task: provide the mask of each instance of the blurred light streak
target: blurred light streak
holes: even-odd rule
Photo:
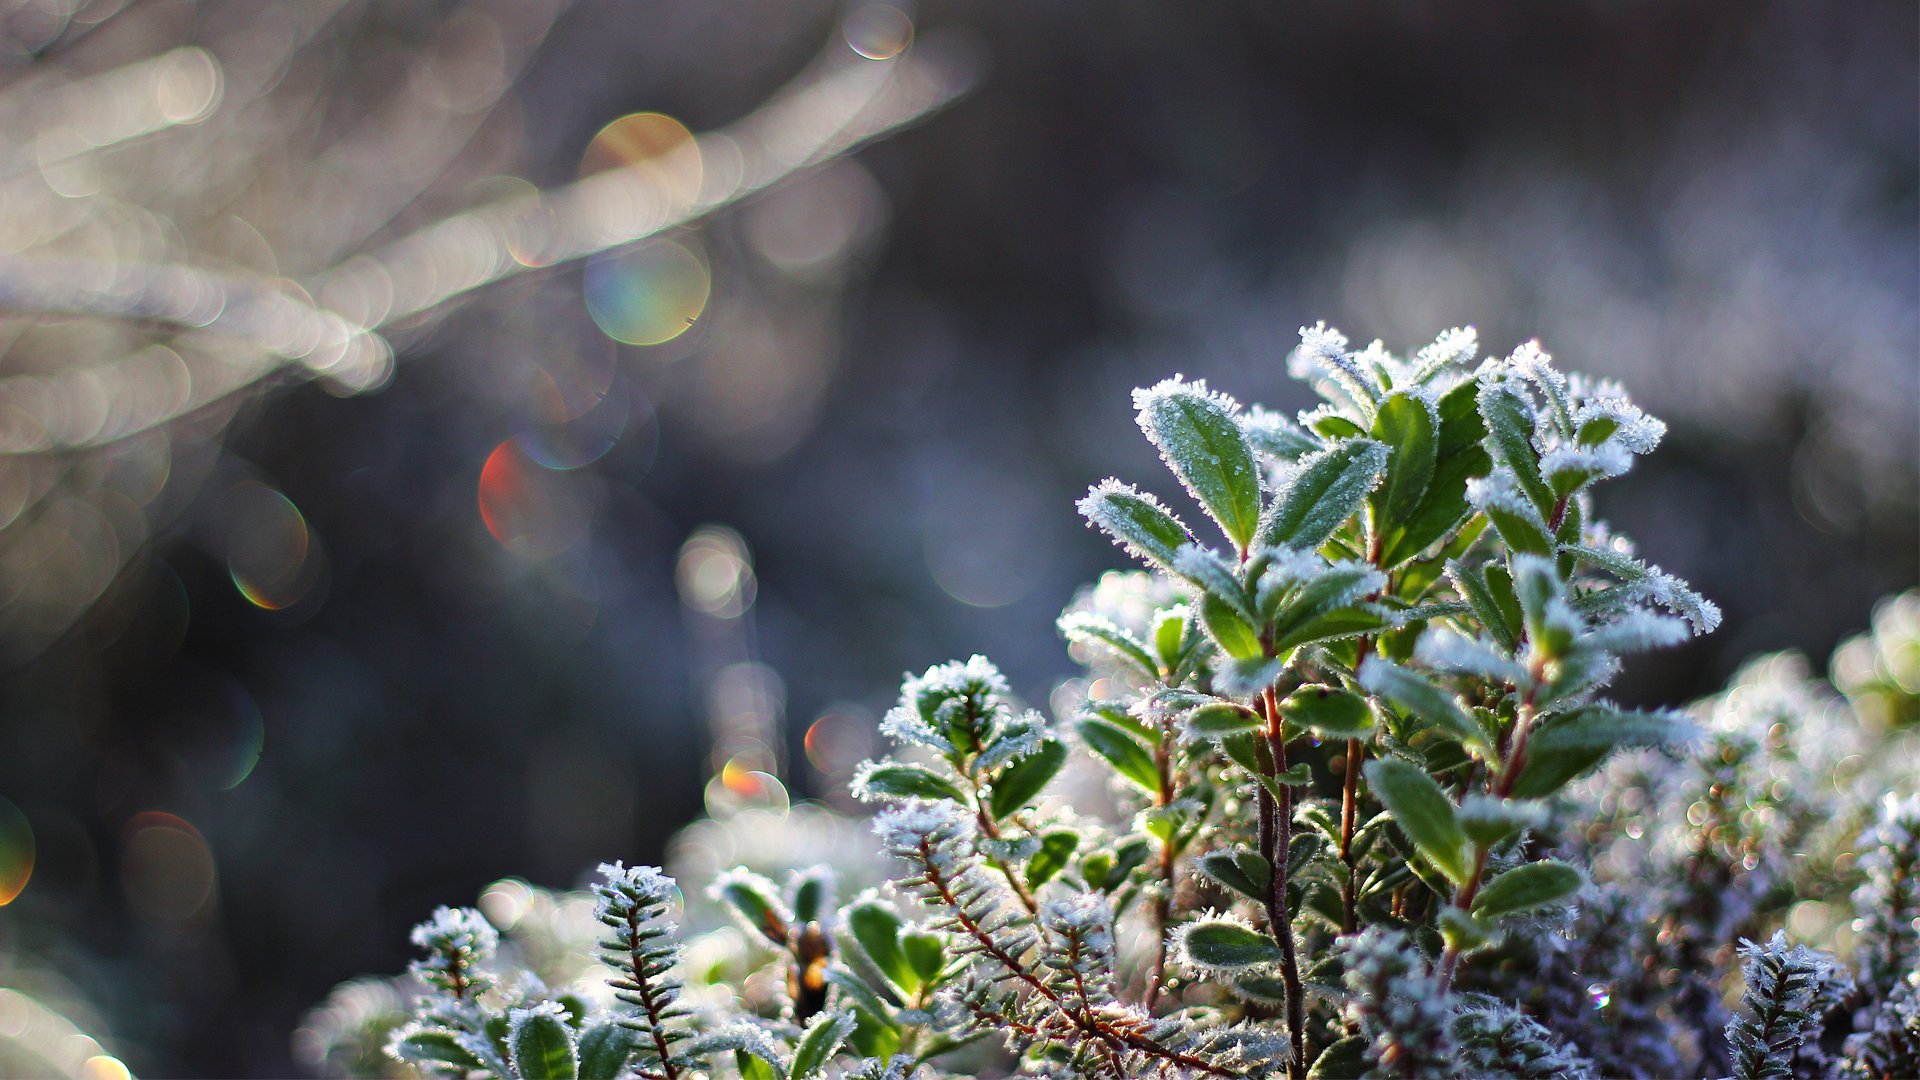
[[[66,339],[0,378],[0,462],[99,450],[165,428],[159,450],[215,444],[241,394],[284,372],[346,395],[381,386],[394,372],[390,333],[408,332],[473,290],[535,268],[581,259],[673,231],[933,113],[971,88],[979,62],[967,48],[933,40],[884,60],[873,27],[843,31],[813,64],[744,119],[697,137],[667,118],[625,118],[599,149],[615,165],[544,193],[517,179],[494,186],[505,193],[372,248],[365,243],[427,194],[500,106],[562,4],[472,0],[439,23],[429,44],[400,54],[408,77],[343,134],[284,161],[286,132],[325,108],[320,80],[296,61],[351,5],[263,6],[254,20],[208,26],[199,43],[80,78],[49,64],[0,87],[0,129],[47,133],[0,152],[0,353],[21,333],[6,315],[53,317],[36,331]],[[162,522],[144,520],[153,490],[131,497],[73,484],[64,468],[45,475],[0,468],[0,650],[17,657],[42,649],[86,609]],[[531,434],[520,443],[530,458],[555,469],[590,460],[617,420],[617,403],[580,426]],[[764,229],[770,259],[803,273],[810,262],[837,258],[844,221],[818,236]],[[509,545],[536,556],[569,546],[568,529],[525,523]],[[231,208],[216,230],[176,218],[174,194]],[[560,525],[584,531],[592,494],[562,488]],[[161,460],[145,474],[165,484],[194,482]],[[682,329],[699,307],[684,299],[664,305]],[[608,268],[675,250],[607,255]],[[132,7],[119,17],[145,24],[154,12]]]
[[[0,907],[4,907],[14,901],[26,887],[32,875],[36,857],[36,844],[31,826],[24,814],[10,800],[0,797]]]
[[[71,1080],[112,1080],[130,1075],[124,1064],[103,1052],[100,1044],[67,1018],[25,993],[11,988],[0,988],[0,1047],[9,1061],[23,1056],[44,1066],[27,1075],[67,1078]]]

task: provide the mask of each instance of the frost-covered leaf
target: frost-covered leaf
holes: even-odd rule
[[[1232,850],[1211,852],[1199,859],[1196,865],[1205,876],[1219,884],[1249,898],[1264,904],[1269,897],[1270,865],[1262,855],[1242,848]]]
[[[1296,471],[1285,481],[1260,525],[1257,542],[1264,547],[1290,547],[1306,550],[1316,549],[1357,512],[1385,468],[1388,448],[1371,439],[1354,438],[1302,458]]]
[[[1389,449],[1382,482],[1370,495],[1376,530],[1383,530],[1410,518],[1419,506],[1434,475],[1438,452],[1439,416],[1434,402],[1422,394],[1400,391],[1389,395],[1381,403],[1373,420],[1371,436]]]
[[[1478,392],[1479,411],[1487,429],[1486,446],[1493,460],[1507,468],[1539,517],[1544,520],[1551,514],[1554,498],[1540,474],[1538,454],[1533,442],[1536,420],[1533,405],[1520,387],[1506,378],[1492,377],[1483,381]]]
[[[1217,739],[1236,734],[1257,730],[1263,723],[1258,715],[1246,707],[1228,702],[1214,702],[1195,709],[1188,714],[1185,725],[1186,731],[1193,737],[1203,739]]]
[[[1078,847],[1080,840],[1079,834],[1069,829],[1054,829],[1043,834],[1038,851],[1027,862],[1027,878],[1032,887],[1037,888],[1057,876],[1069,864]]]
[[[1324,685],[1309,685],[1301,687],[1281,702],[1280,709],[1287,721],[1309,729],[1325,738],[1366,738],[1373,732],[1374,719],[1364,699],[1348,691]]]
[[[1062,768],[1068,757],[1067,747],[1056,738],[1045,741],[1038,751],[1006,767],[993,781],[989,809],[996,819],[1004,818],[1018,810],[1030,806]]]
[[[1483,444],[1487,430],[1477,410],[1474,382],[1466,381],[1442,397],[1438,403],[1439,426],[1434,470],[1421,500],[1408,514],[1377,524],[1381,538],[1378,564],[1389,569],[1414,558],[1454,530],[1473,508],[1467,497],[1468,481],[1487,476],[1492,462]]]
[[[1482,729],[1467,713],[1456,697],[1404,667],[1376,654],[1367,658],[1359,671],[1359,681],[1364,689],[1385,698],[1403,710],[1437,725],[1447,735],[1469,746],[1488,752],[1491,748]]]
[[[1184,963],[1201,971],[1214,972],[1232,971],[1277,962],[1281,955],[1280,948],[1269,935],[1255,930],[1243,923],[1223,918],[1197,920],[1184,925],[1174,933],[1174,946]]]
[[[789,1076],[794,1080],[809,1080],[822,1074],[828,1062],[852,1033],[855,1018],[848,1012],[823,1012],[814,1016],[808,1023],[794,1050]]]
[[[1073,612],[1062,616],[1058,622],[1059,631],[1068,641],[1105,650],[1127,663],[1144,678],[1153,679],[1159,674],[1159,666],[1147,650],[1147,646],[1127,631],[1105,618],[1087,612]]]
[[[1566,863],[1550,859],[1525,864],[1506,871],[1483,885],[1472,901],[1472,913],[1479,919],[1491,919],[1550,906],[1570,899],[1582,886],[1584,878],[1576,868]]]
[[[1087,746],[1102,758],[1122,777],[1148,792],[1157,792],[1159,788],[1159,774],[1151,750],[1123,727],[1104,717],[1090,715],[1081,718],[1076,728]]]
[[[870,896],[857,901],[844,910],[843,917],[848,931],[874,966],[893,985],[908,994],[915,992],[921,983],[901,948],[899,940],[903,922],[890,905],[876,897]]]
[[[865,802],[881,798],[919,798],[963,801],[965,796],[952,782],[923,766],[889,762],[868,762],[856,772],[852,787],[853,796]]]
[[[1246,548],[1259,522],[1261,484],[1253,447],[1237,418],[1239,407],[1230,397],[1208,390],[1204,382],[1187,383],[1177,377],[1134,392],[1139,426],[1160,451],[1164,460],[1237,548]]]
[[[406,1028],[397,1033],[391,1044],[391,1051],[394,1056],[411,1065],[445,1069],[454,1072],[476,1071],[483,1068],[483,1062],[464,1046],[459,1035],[452,1031],[435,1028]]]
[[[1466,836],[1455,819],[1453,805],[1441,788],[1423,771],[1412,764],[1395,759],[1377,759],[1367,763],[1363,770],[1369,785],[1414,846],[1438,869],[1457,884],[1467,880],[1470,865]]]
[[[627,1064],[633,1053],[639,1034],[631,1028],[612,1021],[589,1026],[579,1037],[579,1080],[619,1080],[627,1074]]]
[[[1093,487],[1077,506],[1091,525],[1103,531],[1120,546],[1153,566],[1169,572],[1173,571],[1175,553],[1181,546],[1193,542],[1188,528],[1151,495],[1111,478]]]
[[[578,1055],[572,1030],[565,1022],[563,1011],[557,1003],[548,1002],[534,1007],[510,1010],[508,1041],[512,1064],[516,1072],[526,1080],[574,1080],[578,1073]]]

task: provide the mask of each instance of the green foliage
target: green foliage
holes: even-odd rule
[[[1080,512],[1146,568],[1104,577],[1061,617],[1058,629],[1093,677],[1054,694],[1055,718],[1024,707],[998,669],[980,655],[910,675],[880,728],[890,751],[858,769],[853,786],[894,869],[890,885],[834,907],[828,874],[724,873],[706,894],[738,929],[709,929],[681,947],[674,885],[659,872],[610,866],[596,889],[610,979],[600,997],[561,994],[491,966],[500,947],[479,915],[443,912],[419,932],[422,997],[391,1042],[393,1056],[421,1072],[650,1077],[1311,1076],[1797,1075],[1906,1062],[1920,815],[1899,799],[1826,818],[1795,792],[1869,776],[1870,750],[1789,752],[1786,721],[1724,721],[1761,700],[1750,694],[1684,713],[1619,707],[1603,695],[1627,656],[1712,630],[1719,611],[1595,519],[1589,491],[1655,447],[1663,429],[1610,385],[1562,375],[1534,345],[1482,363],[1472,331],[1452,331],[1405,361],[1317,326],[1303,331],[1294,367],[1325,400],[1291,421],[1178,377],[1135,394],[1139,424],[1222,544],[1205,543],[1152,494],[1112,479],[1091,488]],[[1846,979],[1835,964],[1777,938],[1745,950],[1746,1008],[1729,1024],[1721,1004],[1735,939],[1776,929],[1860,914],[1860,989],[1838,1009]],[[1783,843],[1832,849],[1817,875]]]

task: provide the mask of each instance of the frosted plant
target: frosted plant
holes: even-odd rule
[[[423,994],[393,1038],[394,1055],[425,1071],[526,1075],[789,1078],[831,1074],[897,1080],[946,1076],[1158,1077],[1884,1075],[1911,1058],[1915,816],[1904,732],[1864,723],[1845,699],[1780,657],[1748,667],[1728,693],[1689,712],[1621,707],[1605,695],[1626,657],[1713,630],[1720,612],[1593,515],[1592,486],[1628,472],[1664,431],[1616,386],[1561,373],[1535,344],[1486,361],[1471,330],[1453,330],[1406,360],[1322,326],[1305,329],[1292,366],[1325,400],[1289,419],[1178,376],[1135,393],[1137,421],[1201,516],[1115,478],[1093,485],[1080,513],[1143,565],[1081,592],[1057,623],[1097,692],[1053,694],[1070,712],[1050,718],[1026,707],[983,655],[909,674],[880,729],[891,748],[854,774],[891,880],[858,880],[843,904],[829,870],[762,873],[810,856],[789,850],[714,876],[703,894],[735,923],[682,937],[676,885],[661,871],[610,864],[595,887],[611,994],[549,989],[470,914],[443,912],[421,932]],[[1860,985],[1827,956],[1773,934],[1787,922],[1836,952],[1843,922],[1859,951]],[[1068,769],[1104,776],[1113,815],[1068,807]],[[1743,948],[1746,999],[1731,1023],[1722,1004],[1736,974],[1736,940],[1768,939]]]
[[[1726,1034],[1733,1051],[1734,1076],[1744,1080],[1766,1077],[1795,1077],[1795,1060],[1806,1040],[1852,989],[1851,979],[1836,974],[1833,958],[1798,945],[1789,947],[1784,933],[1777,932],[1765,945],[1745,940],[1740,947],[1745,983],[1741,1012],[1728,1024]]]

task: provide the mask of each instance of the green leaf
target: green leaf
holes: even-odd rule
[[[581,1035],[579,1043],[579,1077],[583,1080],[619,1080],[626,1075],[626,1066],[637,1044],[638,1032],[615,1022],[609,1021],[589,1028]]]
[[[1270,936],[1237,923],[1220,920],[1206,920],[1191,924],[1179,932],[1179,940],[1186,959],[1194,966],[1210,970],[1230,970],[1272,963],[1280,960],[1280,949]]]
[[[1519,623],[1517,618],[1509,621],[1506,610],[1488,577],[1487,565],[1455,560],[1447,564],[1446,575],[1467,604],[1475,617],[1500,645],[1502,649],[1510,653],[1517,647]]]
[[[879,972],[903,992],[910,995],[921,985],[898,943],[903,922],[891,907],[875,898],[857,901],[844,910],[848,930]]]
[[[1274,591],[1269,598],[1274,610],[1272,618],[1276,638],[1286,638],[1304,624],[1322,615],[1354,604],[1367,595],[1384,589],[1388,582],[1386,576],[1363,562],[1339,562],[1327,566],[1294,588]]]
[[[1480,921],[1472,914],[1450,905],[1440,911],[1437,921],[1442,938],[1447,946],[1462,954],[1469,954],[1492,941],[1494,928]]]
[[[717,887],[717,897],[735,910],[745,924],[751,927],[776,946],[786,947],[790,931],[776,898],[773,884],[759,875],[748,872],[742,868],[725,877]]]
[[[821,910],[831,896],[832,868],[822,866],[798,872],[796,877],[790,881],[792,900],[791,906],[797,921],[802,925],[822,920]]]
[[[1256,713],[1243,706],[1227,702],[1218,702],[1201,706],[1187,715],[1186,726],[1189,733],[1200,738],[1217,739],[1244,732],[1257,730],[1262,722]]]
[[[1579,426],[1575,442],[1582,447],[1595,447],[1606,441],[1621,425],[1619,416],[1601,414],[1591,417]]]
[[[1381,402],[1372,424],[1372,437],[1388,447],[1388,457],[1382,482],[1369,496],[1377,529],[1407,519],[1419,505],[1434,474],[1437,459],[1439,419],[1436,408],[1425,398],[1404,391],[1391,394]]]
[[[862,797],[919,798],[965,802],[965,797],[956,785],[922,766],[907,764],[891,763],[880,765],[860,773],[856,787],[862,793]]]
[[[1406,711],[1438,726],[1444,733],[1468,746],[1490,753],[1491,748],[1481,728],[1463,709],[1456,697],[1411,671],[1375,654],[1365,661],[1359,673],[1359,682],[1365,690],[1385,698]]]
[[[1255,852],[1240,848],[1230,851],[1216,851],[1201,857],[1196,865],[1205,876],[1219,884],[1263,904],[1268,900],[1271,869],[1267,859]]]
[[[454,1032],[442,1029],[424,1029],[410,1033],[393,1044],[393,1053],[403,1061],[413,1065],[438,1067],[457,1072],[477,1071],[484,1067],[479,1058],[462,1046]]]
[[[1058,624],[1061,634],[1070,642],[1100,649],[1111,653],[1149,679],[1156,678],[1160,672],[1159,667],[1147,650],[1146,646],[1130,633],[1108,620],[1089,613],[1078,612],[1062,616]]]
[[[1485,380],[1478,392],[1479,409],[1487,430],[1486,446],[1493,459],[1505,465],[1513,472],[1521,489],[1543,520],[1550,516],[1554,498],[1540,475],[1539,460],[1532,443],[1535,426],[1535,411],[1530,399],[1520,387],[1503,379]]]
[[[1170,380],[1135,393],[1139,424],[1181,481],[1239,550],[1247,548],[1259,521],[1261,484],[1254,449],[1236,416],[1231,400],[1207,391],[1204,385]]]
[[[795,1048],[792,1063],[788,1073],[791,1080],[811,1080],[821,1073],[834,1054],[852,1033],[855,1019],[848,1013],[818,1013],[808,1024]]]
[[[1068,757],[1067,747],[1057,739],[1050,739],[1032,754],[1004,768],[993,781],[989,801],[989,810],[996,820],[1004,818],[1020,809],[1030,806],[1062,768]]]
[[[1150,495],[1114,480],[1109,480],[1092,488],[1078,505],[1080,513],[1132,554],[1169,573],[1173,571],[1176,550],[1193,540],[1184,524]]]
[[[1385,467],[1388,454],[1386,447],[1370,439],[1358,438],[1339,443],[1325,450],[1302,459],[1302,466],[1276,498],[1259,529],[1260,546],[1287,546],[1307,550],[1316,549],[1357,512]]]
[[[1329,412],[1320,414],[1313,419],[1311,426],[1313,431],[1330,439],[1346,439],[1365,436],[1366,429],[1348,417],[1337,413]]]
[[[1549,859],[1522,865],[1506,872],[1484,885],[1473,899],[1472,912],[1477,919],[1490,919],[1551,906],[1575,895],[1584,881],[1579,871],[1569,864]]]
[[[1313,1063],[1307,1074],[1308,1080],[1355,1080],[1369,1072],[1371,1065],[1367,1052],[1370,1041],[1366,1036],[1352,1035],[1343,1038],[1329,1045]]]
[[[561,1018],[543,1010],[514,1010],[510,1020],[509,1047],[512,1064],[519,1075],[527,1080],[573,1080],[578,1074],[578,1058],[572,1032]]]
[[[920,979],[922,985],[932,982],[940,973],[945,965],[944,941],[940,935],[932,932],[913,929],[907,929],[899,937],[901,949],[909,967]],[[1033,880],[1030,874],[1030,880],[1036,887],[1042,882]]]
[[[734,1055],[736,1066],[742,1080],[779,1080],[775,1071],[772,1064],[744,1050],[735,1050]]]
[[[1466,837],[1455,819],[1453,805],[1438,784],[1422,770],[1407,762],[1396,759],[1376,759],[1365,764],[1364,773],[1374,792],[1418,851],[1455,884],[1464,883],[1470,871]]]
[[[1281,703],[1280,708],[1285,719],[1303,726],[1326,738],[1366,738],[1373,732],[1374,719],[1364,699],[1348,691],[1323,685],[1310,685],[1299,688]]]
[[[1533,512],[1530,505],[1513,500],[1509,494],[1489,499],[1483,510],[1505,544],[1512,552],[1545,556],[1553,551],[1553,544],[1541,518]]]
[[[1468,380],[1442,397],[1438,406],[1440,424],[1435,469],[1419,505],[1402,519],[1376,524],[1382,538],[1378,565],[1389,569],[1414,558],[1452,531],[1472,511],[1466,492],[1467,480],[1487,476],[1491,468],[1491,460],[1483,444],[1487,431],[1475,405],[1475,384]]]
[[[1262,770],[1259,761],[1259,735],[1250,732],[1225,737],[1221,741],[1221,747],[1231,761],[1250,773],[1257,774]]]
[[[887,1005],[864,978],[843,967],[835,966],[828,969],[826,978],[840,993],[842,1001],[852,1005],[858,1022],[851,1041],[857,1052],[868,1057],[888,1058],[900,1045],[900,1029],[891,1016]]]
[[[1158,792],[1160,784],[1158,768],[1151,751],[1124,728],[1102,717],[1086,716],[1076,725],[1084,742],[1097,754],[1109,763],[1119,775],[1151,793]]]
[[[1028,884],[1036,889],[1059,874],[1069,863],[1078,846],[1080,838],[1077,833],[1068,829],[1055,829],[1043,835],[1039,849],[1029,860],[1027,866]]]
[[[1229,657],[1243,660],[1260,658],[1264,651],[1254,628],[1250,625],[1225,602],[1211,592],[1203,593],[1201,604],[1202,619],[1209,633]]]
[[[1601,762],[1616,749],[1672,747],[1689,743],[1698,732],[1682,714],[1659,711],[1624,710],[1597,704],[1583,707],[1538,727],[1527,744],[1525,764],[1513,790],[1516,797],[1539,798],[1551,794]]]
[[[1320,643],[1367,633],[1374,633],[1392,627],[1395,621],[1387,611],[1375,605],[1363,605],[1330,611],[1289,629],[1285,634],[1276,638],[1273,645],[1277,653],[1304,645]]]

